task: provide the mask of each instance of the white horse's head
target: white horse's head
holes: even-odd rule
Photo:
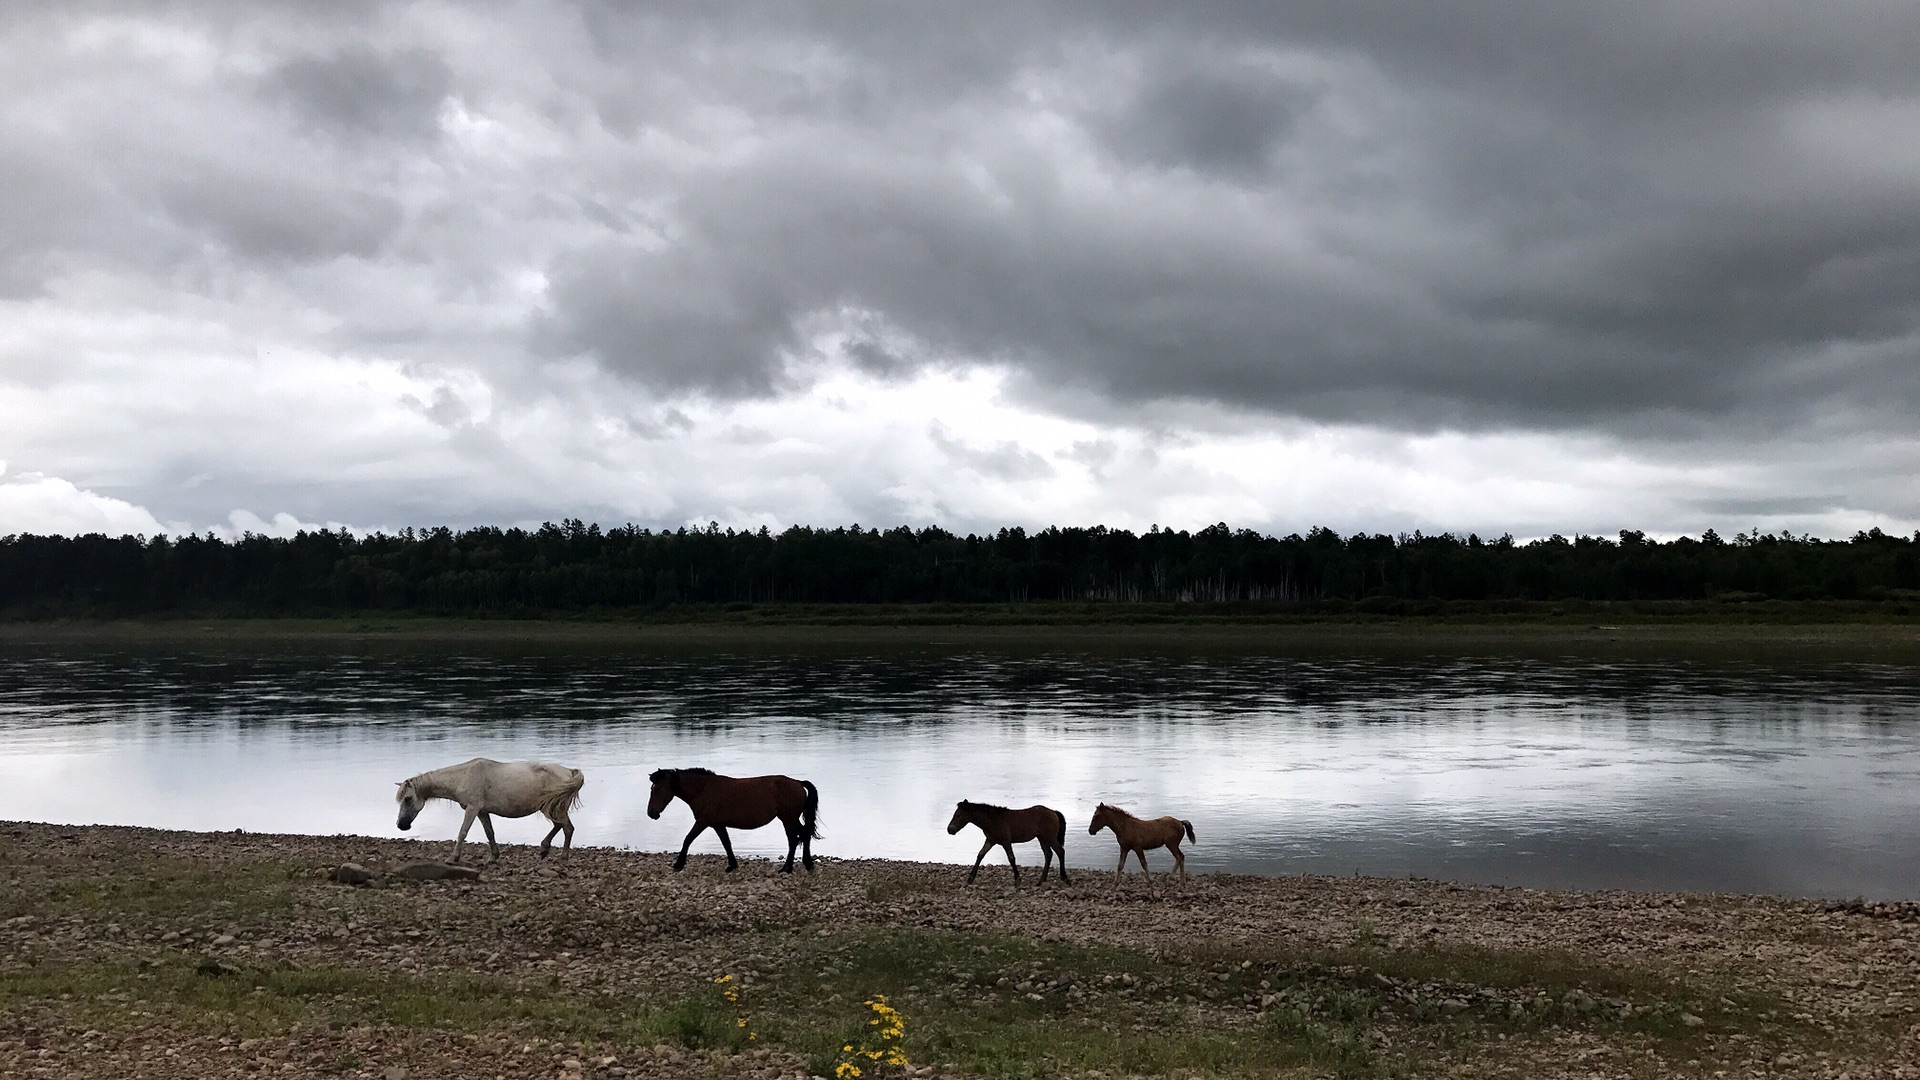
[[[396,797],[399,808],[397,827],[403,831],[409,830],[415,818],[427,801],[419,792],[413,780],[399,782]]]

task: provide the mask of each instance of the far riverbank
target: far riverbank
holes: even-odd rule
[[[982,613],[942,622],[938,612],[859,610],[777,620],[631,618],[474,619],[421,616],[380,616],[301,619],[270,618],[0,621],[0,647],[69,646],[349,650],[390,648],[666,651],[717,649],[764,652],[921,650],[926,651],[1295,652],[1383,652],[1762,656],[1776,653],[1920,660],[1920,621],[1824,619],[1789,621],[1654,617],[1612,612],[1536,617],[1399,617],[1293,620],[1204,616],[1133,622],[1020,619],[1017,611],[990,622]]]

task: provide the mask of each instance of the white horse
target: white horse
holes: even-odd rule
[[[498,847],[489,815],[518,818],[542,812],[554,825],[540,845],[541,858],[547,857],[553,837],[564,829],[563,862],[568,855],[574,830],[569,811],[577,802],[585,780],[580,770],[543,762],[500,762],[478,757],[465,763],[426,772],[399,783],[396,799],[399,804],[398,829],[408,830],[425,803],[435,798],[458,802],[466,813],[456,841],[452,861],[458,864],[463,844],[476,818],[482,823],[490,848],[491,862],[498,862]]]

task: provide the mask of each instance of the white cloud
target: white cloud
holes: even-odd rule
[[[63,479],[30,473],[6,477],[4,463],[0,463],[0,535],[27,534],[55,534],[74,535],[100,533],[112,536],[131,535],[151,536],[171,531],[145,509],[122,500],[85,490]]]

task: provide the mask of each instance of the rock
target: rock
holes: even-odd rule
[[[1466,1002],[1457,998],[1447,998],[1440,1002],[1438,1008],[1443,1014],[1451,1016],[1467,1010],[1468,1006]]]
[[[352,861],[342,864],[332,872],[331,879],[337,883],[354,886],[364,886],[372,883],[375,879],[375,875],[363,866]]]
[[[1683,1012],[1680,1018],[1683,1024],[1689,1028],[1698,1028],[1703,1026],[1707,1023],[1703,1018],[1695,1014]]]
[[[410,1072],[405,1066],[387,1066],[381,1073],[382,1080],[406,1080]]]
[[[393,875],[419,881],[436,880],[477,880],[481,875],[477,868],[449,864],[433,861],[422,861],[405,864],[395,869]]]

